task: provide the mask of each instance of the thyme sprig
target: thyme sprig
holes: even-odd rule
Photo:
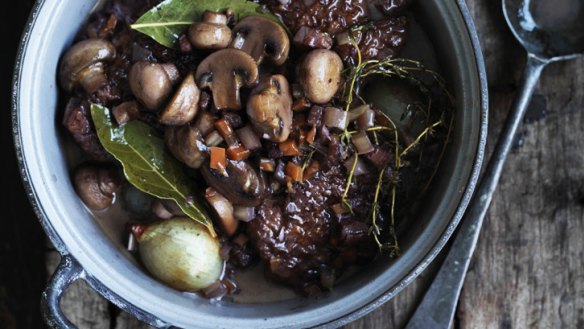
[[[417,61],[401,58],[363,61],[361,53],[353,33],[360,31],[351,29],[349,33],[349,43],[356,49],[357,59],[357,64],[345,72],[347,77],[343,95],[345,112],[354,107],[355,98],[362,104],[367,103],[359,94],[358,90],[361,83],[365,79],[372,76],[379,76],[404,80],[416,87],[427,99],[426,105],[412,104],[408,106],[401,119],[408,115],[412,116],[416,113],[422,112],[425,126],[412,142],[408,144],[401,139],[395,122],[385,114],[381,113],[387,121],[387,125],[377,125],[365,130],[373,135],[373,141],[376,146],[387,145],[392,146],[395,159],[393,166],[388,165],[379,171],[371,211],[371,233],[380,250],[387,251],[391,257],[397,256],[399,252],[399,246],[395,227],[396,223],[396,203],[398,198],[400,170],[409,163],[404,158],[420,147],[418,163],[422,163],[423,151],[422,146],[437,130],[447,126],[442,148],[437,160],[439,164],[444,155],[446,145],[452,129],[453,119],[447,119],[450,110],[454,103],[453,97],[448,90],[444,79],[436,72],[427,68]],[[380,227],[378,220],[381,210],[380,203],[385,191],[389,191],[390,215],[389,223],[387,228],[388,236],[383,235],[384,228]],[[354,152],[354,160],[347,178],[347,182],[342,198],[343,205],[353,213],[348,198],[350,188],[353,181],[359,158],[358,154]],[[351,148],[352,136],[360,131],[351,130],[347,127],[343,132],[341,140],[345,146]],[[435,101],[436,95],[446,96],[446,105],[438,106]],[[437,171],[437,164],[421,192],[426,190]],[[387,143],[380,142],[385,138],[394,141]],[[385,174],[391,169],[391,177],[387,178]]]

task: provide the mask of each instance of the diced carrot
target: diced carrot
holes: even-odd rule
[[[314,144],[315,140],[316,132],[316,126],[312,126],[312,127],[308,132],[306,135],[306,140],[310,145]]]
[[[286,140],[286,141],[279,143],[279,148],[282,152],[284,156],[298,156],[302,154],[300,150],[296,141],[292,139],[291,139]]]
[[[304,129],[300,129],[299,131],[298,142],[299,145],[303,145],[306,141],[306,131]]]
[[[225,172],[226,166],[226,152],[224,148],[218,147],[211,147],[209,148],[210,152],[210,168],[217,170],[221,172]]]
[[[229,159],[238,161],[240,160],[244,160],[248,158],[251,152],[242,145],[241,144],[237,144],[237,145],[232,146],[227,149],[227,156]]]
[[[308,167],[304,170],[303,179],[306,180],[307,180],[313,177],[320,168],[320,165],[318,161],[317,160],[313,160]]]
[[[261,158],[260,161],[260,169],[267,172],[274,172],[275,168],[275,161],[272,159],[265,158]]]
[[[290,161],[286,165],[285,171],[286,175],[287,176],[292,180],[297,182],[301,182],[303,179],[303,172],[302,167]]]
[[[230,146],[235,144],[237,140],[236,139],[233,129],[229,123],[225,118],[222,118],[215,121],[214,125],[217,130],[225,140]]]

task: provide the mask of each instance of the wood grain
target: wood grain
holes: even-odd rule
[[[580,59],[566,63],[553,64],[545,70],[535,95],[520,138],[510,158],[488,214],[463,290],[456,317],[456,328],[464,329],[481,328],[584,328],[584,181],[584,60]],[[488,150],[491,150],[514,96],[524,62],[524,52],[510,34],[502,17],[500,1],[482,0],[467,0],[476,24],[487,64],[491,106]],[[81,328],[141,329],[150,327],[117,310],[85,284],[79,283],[71,287],[63,298],[63,307],[68,317]],[[344,327],[348,329],[402,328],[413,311],[432,277],[437,264],[433,266],[398,296],[377,310]],[[25,309],[35,307],[19,298],[10,284],[26,287],[16,275],[6,275],[8,283],[0,282],[0,328],[38,328],[38,311]],[[37,282],[38,266],[34,267],[13,256],[10,260],[27,267],[28,278],[41,287],[45,282]],[[27,245],[6,233],[7,248],[13,253]],[[58,256],[50,249],[45,255],[49,274],[58,261]],[[42,255],[22,249],[19,254],[42,261]],[[5,295],[15,299],[25,310],[14,308]],[[39,294],[39,290],[29,290],[26,296]],[[29,213],[26,220],[37,221]],[[19,232],[19,226],[15,224],[13,230]]]

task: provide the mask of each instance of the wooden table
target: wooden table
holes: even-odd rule
[[[584,192],[584,59],[580,59],[565,63],[553,64],[545,70],[513,152],[510,157],[486,220],[464,287],[456,315],[457,328],[584,328]],[[40,328],[38,300],[46,279],[43,262],[50,274],[58,260],[56,253],[45,249],[42,233],[19,184],[15,160],[0,162],[4,174],[1,186],[17,190],[1,201],[9,213],[1,216],[4,227],[0,232],[0,328]],[[486,61],[490,93],[490,121],[488,150],[491,150],[514,96],[524,61],[524,52],[510,34],[502,17],[500,1],[482,0],[468,0],[479,34]],[[77,283],[69,289],[63,299],[63,307],[69,318],[81,328],[149,328],[117,309],[82,283]],[[344,328],[402,328],[431,280],[436,263],[398,296],[379,309]],[[2,53],[2,91],[7,92],[13,53],[24,18],[31,4],[17,5],[16,12],[8,15],[17,18],[17,24],[10,27],[11,54]],[[3,95],[2,147],[11,153],[7,99]]]

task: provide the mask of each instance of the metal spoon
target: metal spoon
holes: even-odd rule
[[[580,0],[503,0],[503,12],[510,29],[521,44],[527,51],[527,61],[519,91],[480,184],[467,211],[446,258],[430,287],[407,325],[405,329],[447,329],[451,328],[457,303],[469,263],[475,248],[483,221],[506,160],[543,68],[549,63],[576,58],[584,54],[584,2]]]

